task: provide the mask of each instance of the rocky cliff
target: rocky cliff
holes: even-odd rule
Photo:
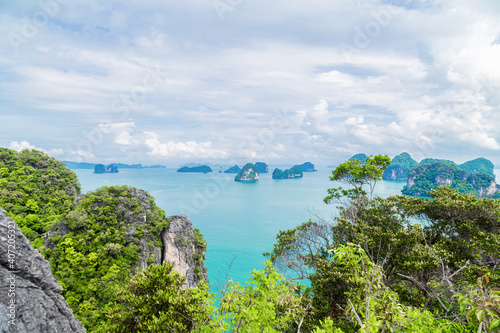
[[[171,263],[175,266],[172,268],[181,275],[186,277],[185,286],[189,288],[196,287],[202,279],[207,279],[207,271],[203,262],[205,258],[206,244],[199,231],[193,227],[191,222],[187,219],[186,215],[180,215],[167,218],[170,222],[169,227],[163,230],[161,234],[163,249],[161,261]]]
[[[206,269],[203,263],[206,245],[199,231],[193,228],[192,224],[185,215],[168,217],[164,218],[163,212],[156,206],[153,199],[146,191],[126,186],[116,187],[99,188],[96,192],[80,196],[78,206],[86,206],[86,201],[92,202],[92,206],[86,208],[88,214],[84,214],[77,210],[78,214],[69,213],[67,221],[58,224],[46,237],[46,248],[52,248],[56,245],[50,240],[59,237],[63,237],[71,233],[75,236],[90,232],[83,225],[92,223],[92,213],[97,214],[100,221],[113,221],[113,223],[107,223],[104,229],[111,239],[121,239],[121,244],[115,240],[106,244],[105,240],[101,240],[99,245],[105,249],[110,246],[117,247],[132,249],[137,253],[137,262],[130,267],[132,275],[152,264],[161,264],[165,261],[173,263],[176,271],[185,276],[189,287],[195,287],[201,279],[206,278]],[[114,235],[106,230],[116,230]]]
[[[77,320],[69,306],[61,294],[62,288],[51,273],[51,265],[34,249],[13,220],[6,216],[6,212],[0,208],[0,279],[2,283],[0,290],[0,332],[27,332],[31,333],[40,332],[53,333],[85,332],[83,325]]]
[[[259,177],[259,173],[256,167],[256,166],[251,163],[247,163],[242,169],[235,177],[235,181],[246,182],[254,182],[258,181]]]
[[[178,272],[186,275],[186,287],[194,287],[202,278],[206,278],[206,271],[203,263],[205,247],[201,235],[193,229],[186,217],[165,217],[165,212],[156,205],[153,198],[145,191],[127,186],[111,186],[100,188],[79,197],[73,210],[47,235],[45,245],[45,254],[52,264],[55,276],[64,288],[64,295],[78,318],[89,331],[98,330],[108,321],[104,308],[116,299],[117,295],[137,272],[153,264],[160,264],[166,261],[172,262]],[[91,313],[88,308],[94,309]]]

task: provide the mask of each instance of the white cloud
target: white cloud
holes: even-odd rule
[[[40,149],[26,141],[19,141],[21,142],[16,141],[12,141],[9,146],[9,149],[14,149],[12,150],[20,151],[26,149]]]
[[[33,149],[41,151],[47,154],[52,157],[56,156],[60,156],[64,154],[64,150],[60,148],[55,148],[47,150],[42,148],[36,147],[36,146],[29,143],[28,141],[23,140],[21,141],[13,141],[10,143],[8,148],[11,149],[18,151],[21,151],[25,149],[29,149],[29,150]]]
[[[73,150],[69,156],[67,156],[69,160],[77,162],[90,161],[92,161],[96,159],[95,155],[89,152],[81,150],[75,150],[74,152]]]
[[[346,154],[351,150],[399,152],[414,149],[426,154],[454,151],[489,157],[495,154],[500,137],[494,126],[500,123],[500,42],[500,6],[497,1],[409,1],[397,11],[383,0],[337,1],[319,0],[309,4],[282,0],[245,2],[226,13],[222,23],[210,2],[163,1],[121,2],[75,1],[63,5],[55,18],[14,53],[7,40],[0,41],[0,65],[3,69],[0,85],[0,103],[8,102],[0,117],[0,139],[7,144],[15,139],[25,138],[35,146],[54,147],[64,141],[68,147],[79,147],[82,128],[98,130],[109,137],[86,154],[70,148],[80,158],[134,158],[138,163],[152,157],[185,158],[231,158],[243,155],[238,146],[268,126],[273,110],[295,110],[284,115],[285,125],[273,132],[272,142],[264,150],[254,149],[246,153],[261,157],[288,160],[307,153],[328,161],[333,153]],[[1,8],[0,32],[18,31],[40,7],[35,3],[16,6],[14,2]],[[354,44],[355,33],[376,21],[374,14],[390,10],[390,21],[363,47],[359,47],[347,58],[340,47],[344,43]],[[138,100],[131,100],[131,94],[142,87],[149,68],[161,68],[162,80]],[[48,135],[32,115],[43,115],[55,130]],[[12,124],[9,114],[22,114],[25,120]],[[120,110],[111,108],[116,100],[125,101]],[[144,132],[168,134],[153,136]],[[107,125],[97,125],[107,119]]]
[[[209,158],[217,159],[220,158],[227,158],[228,154],[224,150],[212,148],[212,141],[202,142],[191,141],[183,142],[177,142],[173,141],[161,142],[158,134],[151,132],[144,133],[149,137],[145,141],[146,146],[152,150],[148,154],[155,158]]]
[[[135,127],[136,127],[134,122],[124,122],[120,123],[108,123],[99,125],[99,129],[105,134],[109,134],[114,136],[114,142],[120,145],[129,145],[137,143],[137,140],[134,139],[131,133],[133,132]]]

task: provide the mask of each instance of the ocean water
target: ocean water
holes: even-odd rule
[[[234,174],[212,173],[177,173],[175,169],[122,169],[116,174],[93,174],[91,170],[74,170],[81,184],[83,193],[94,190],[102,186],[119,185],[128,185],[148,191],[156,200],[156,204],[164,210],[168,216],[173,215],[186,214],[196,228],[200,229],[208,245],[205,262],[212,291],[217,292],[228,278],[243,284],[248,280],[253,269],[261,269],[265,260],[263,253],[272,251],[278,231],[292,228],[313,217],[311,212],[330,220],[336,213],[336,207],[322,203],[328,188],[342,186],[330,181],[331,169],[321,167],[317,172],[305,173],[303,178],[295,179],[273,180],[270,173],[261,175],[257,183],[243,183],[234,181]],[[399,194],[405,183],[380,181],[376,187],[375,194],[385,197],[390,195]]]

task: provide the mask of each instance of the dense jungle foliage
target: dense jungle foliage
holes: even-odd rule
[[[80,196],[76,177],[59,163],[42,153],[34,151],[14,152],[3,148],[0,152],[0,206],[8,211],[52,264],[53,272],[64,289],[64,296],[77,316],[90,332],[336,332],[498,332],[500,328],[500,238],[499,234],[500,200],[481,198],[445,187],[430,190],[430,199],[399,195],[386,198],[373,197],[373,190],[391,161],[386,155],[368,156],[364,164],[356,159],[344,162],[332,172],[331,180],[345,183],[348,187],[329,188],[325,202],[339,206],[339,214],[331,222],[318,217],[294,228],[279,233],[265,270],[254,270],[246,286],[229,281],[218,297],[210,293],[206,281],[189,290],[182,287],[184,281],[169,264],[151,265],[159,246],[159,232],[170,223],[146,192],[126,186],[108,187]],[[302,279],[309,279],[309,287],[298,283]]]
[[[429,191],[435,190],[442,185],[449,185],[451,188],[463,193],[469,193],[478,196],[488,196],[486,189],[495,181],[495,177],[486,173],[478,172],[469,173],[453,163],[445,162],[435,162],[430,164],[422,164],[408,172],[408,177],[411,178],[414,184],[410,187],[406,186],[403,188],[402,193],[407,195],[428,196]],[[500,193],[496,193],[492,196],[496,198],[500,197]],[[473,169],[472,163],[469,167]]]
[[[39,151],[33,150],[25,150],[18,152],[4,148],[0,148],[0,207],[6,210],[8,215],[15,220],[23,233],[30,241],[34,247],[43,253],[43,233],[50,231],[53,226],[60,222],[73,207],[76,197],[80,192],[80,185],[74,172],[69,170],[60,162]]]
[[[161,246],[160,231],[168,226],[164,211],[155,205],[153,198],[143,191],[126,186],[113,186],[101,188],[84,196],[66,216],[62,230],[54,230],[48,238],[45,256],[51,262],[54,274],[64,290],[63,294],[79,320],[89,329],[97,328],[105,319],[105,311],[108,304],[116,299],[117,294],[131,278],[138,267],[153,263],[155,251],[160,256]],[[139,266],[141,261],[146,263]]]
[[[115,299],[117,294],[131,278],[139,265],[144,266],[153,262],[155,251],[158,255],[161,246],[160,233],[162,229],[168,226],[164,211],[157,207],[152,197],[144,191],[125,186],[104,187],[84,195],[80,195],[80,187],[75,174],[61,163],[41,152],[34,150],[16,151],[0,148],[0,207],[6,210],[8,215],[14,219],[24,234],[30,241],[51,263],[53,273],[63,288],[63,294],[77,317],[90,332],[100,325],[105,318],[106,305]],[[204,244],[203,240],[197,241]]]

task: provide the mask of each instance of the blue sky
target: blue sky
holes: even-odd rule
[[[61,160],[177,165],[186,162],[240,163],[262,160],[270,164],[312,162],[318,164],[335,164],[359,152],[370,154],[385,153],[392,156],[407,150],[417,161],[426,157],[447,158],[460,162],[483,156],[500,166],[500,112],[500,5],[499,1],[381,0],[314,0],[310,1],[216,0],[145,0],[141,1],[43,0],[41,1],[0,1],[0,146],[16,149],[38,148]]]

